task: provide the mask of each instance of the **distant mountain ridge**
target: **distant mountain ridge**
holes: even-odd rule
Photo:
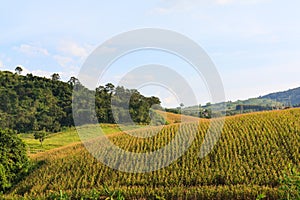
[[[298,88],[291,89],[284,91],[279,92],[271,93],[270,94],[259,97],[261,99],[270,99],[274,101],[280,102],[286,105],[287,106],[298,106],[300,103],[300,87],[296,87]]]
[[[181,109],[180,107],[170,109],[166,109],[166,111],[177,113],[182,113],[186,115],[197,116],[203,118],[220,117],[218,116],[231,115],[253,112],[261,111],[274,110],[282,109],[290,107],[300,107],[300,87],[291,89],[284,91],[276,92],[255,98],[251,98],[244,100],[230,101],[213,104],[209,103],[205,105],[198,105],[186,107]],[[226,104],[225,110],[223,109]]]

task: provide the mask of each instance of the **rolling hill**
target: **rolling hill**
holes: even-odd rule
[[[74,126],[74,118],[80,119],[80,125],[88,124],[95,119],[92,116],[86,113],[87,108],[91,107],[95,109],[96,114],[95,118],[101,123],[114,123],[117,121],[120,123],[128,123],[125,109],[129,108],[129,112],[133,121],[137,123],[144,124],[150,123],[151,119],[148,112],[152,105],[156,104],[159,105],[161,101],[156,97],[145,97],[136,90],[132,89],[127,89],[121,86],[115,86],[109,82],[104,86],[99,86],[95,89],[91,90],[82,85],[77,78],[71,77],[68,82],[59,81],[59,75],[54,73],[50,79],[29,74],[25,76],[15,73],[0,70],[0,129],[10,129],[15,130],[19,133],[31,133],[35,131],[59,132],[64,129],[69,127]],[[111,104],[113,99],[115,103],[113,106],[118,112],[113,113]],[[126,97],[131,97],[128,104]],[[72,101],[76,99],[75,103]]]
[[[290,89],[285,91],[272,93],[270,94],[259,97],[259,99],[270,99],[274,101],[280,102],[286,105],[286,106],[290,106],[299,105],[300,103],[300,87],[292,89]]]
[[[35,166],[30,174],[17,184],[6,198],[41,198],[58,199],[63,196],[67,198],[78,199],[82,197],[104,199],[108,196],[110,191],[119,191],[128,199],[254,199],[260,194],[264,193],[268,199],[279,199],[284,194],[279,190],[280,180],[289,164],[299,168],[300,158],[299,148],[300,144],[300,109],[287,109],[289,110],[272,111],[238,115],[226,118],[221,137],[211,152],[204,159],[199,159],[199,151],[205,135],[211,121],[192,122],[171,124],[163,127],[157,127],[135,131],[136,133],[140,131],[151,134],[155,131],[159,131],[155,136],[148,138],[138,138],[123,134],[109,136],[110,141],[116,145],[128,151],[139,153],[149,153],[162,147],[171,141],[179,132],[185,137],[190,137],[191,133],[195,133],[195,137],[189,149],[178,159],[167,167],[156,171],[144,173],[127,173],[112,169],[99,162],[89,154],[82,143],[77,143],[42,153],[36,154],[32,156]],[[162,158],[157,160],[153,163],[159,163],[168,158],[168,154],[161,154]],[[106,157],[113,162],[120,162],[117,157]],[[177,151],[182,147],[174,145],[172,150]],[[133,167],[140,168],[136,162]],[[98,145],[99,138],[94,141]],[[108,152],[98,152],[103,155]],[[128,161],[128,165],[133,164]]]
[[[167,112],[160,110],[156,110],[156,112],[164,118],[167,122],[171,124],[175,123],[186,122],[196,122],[200,120],[204,120],[204,121],[207,119],[200,119],[197,117],[190,116],[186,115],[179,114],[168,112]]]
[[[291,89],[285,91],[277,92],[257,97],[258,98],[251,98],[244,100],[230,101],[212,104],[208,103],[205,105],[197,106],[199,105],[193,106],[189,106],[182,109],[176,108],[166,109],[172,112],[179,113],[183,113],[187,115],[204,118],[218,117],[222,115],[226,115],[229,116],[243,113],[247,113],[261,111],[274,110],[283,109],[289,107],[300,107],[300,87],[297,88]]]

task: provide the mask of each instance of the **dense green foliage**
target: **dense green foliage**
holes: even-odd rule
[[[28,160],[25,145],[17,135],[14,131],[8,130],[4,130],[0,129],[0,191],[4,191],[9,188],[26,172],[28,165]]]
[[[116,87],[112,84],[108,83],[105,87],[101,86],[96,89],[96,97],[95,101],[96,107],[96,112],[98,119],[99,123],[127,123],[131,120],[136,123],[140,123],[149,124],[151,120],[149,113],[153,113],[149,110],[153,106],[157,106],[157,108],[160,108],[160,100],[156,97],[145,97],[138,92],[137,90],[133,89],[126,89],[121,86]],[[129,111],[130,116],[125,115]],[[112,109],[114,109],[114,113],[112,113]]]
[[[59,74],[53,74],[51,79],[34,76],[31,73],[24,76],[6,71],[0,72],[0,129],[8,128],[22,132],[27,132],[45,130],[48,132],[59,132],[63,126],[74,126],[72,108],[72,101],[73,89],[79,92],[75,93],[82,97],[74,114],[76,116],[84,116],[85,108],[93,103],[88,99],[94,96],[97,118],[100,123],[115,123],[116,120],[122,123],[126,123],[129,117],[123,117],[128,104],[125,99],[120,97],[126,96],[130,98],[129,107],[129,112],[133,121],[137,123],[150,123],[149,109],[155,104],[160,104],[160,100],[155,97],[145,97],[136,90],[131,90],[120,87],[116,87],[110,83],[103,86],[99,86],[95,91],[89,90],[80,84],[79,80],[72,76],[67,83],[59,81]],[[116,106],[117,114],[113,117],[111,105],[112,97],[117,102]],[[82,124],[91,122],[89,118],[83,118]]]
[[[0,72],[0,115],[1,119],[0,124],[0,128],[8,128],[16,130],[19,132],[23,132],[36,131],[45,129],[49,131],[55,132],[60,130],[62,126],[68,126],[72,125],[71,101],[72,101],[72,85],[59,81],[53,81],[49,79],[35,76],[31,74],[24,76],[7,72]]]
[[[300,141],[300,109],[288,109],[290,110],[263,112],[259,113],[242,115],[226,118],[222,135],[212,152],[202,159],[199,159],[199,151],[210,122],[209,120],[204,120],[199,124],[195,122],[180,124],[168,125],[159,131],[160,127],[145,129],[135,131],[152,134],[154,130],[159,130],[157,134],[150,138],[138,138],[125,134],[121,134],[109,137],[112,142],[121,148],[133,152],[150,152],[162,147],[175,137],[180,126],[184,137],[188,137],[192,131],[197,133],[194,141],[188,151],[180,158],[169,166],[154,172],[142,173],[125,173],[110,168],[100,163],[88,153],[82,144],[78,144],[47,153],[38,154],[33,157],[37,162],[44,161],[42,165],[14,188],[11,195],[24,195],[28,197],[39,196],[43,197],[57,194],[61,189],[68,197],[77,198],[86,195],[94,189],[104,195],[103,185],[107,185],[112,190],[122,190],[126,199],[141,198],[155,199],[156,196],[170,199],[254,199],[261,194],[265,194],[268,199],[278,199],[283,197],[284,193],[279,189],[286,167],[290,164],[299,169],[300,155],[299,149]],[[154,162],[170,158],[170,154],[165,154]],[[119,162],[118,157],[107,157],[114,162]],[[181,146],[174,145],[172,150],[177,151]],[[139,168],[138,163],[130,163],[134,167]],[[105,155],[107,152],[98,152]]]

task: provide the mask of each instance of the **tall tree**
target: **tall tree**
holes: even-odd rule
[[[17,66],[15,69],[15,72],[20,75],[21,74],[23,70],[21,66]]]
[[[58,73],[54,73],[51,75],[52,81],[56,81],[60,80],[60,75]]]
[[[72,86],[73,86],[79,82],[79,81],[76,77],[72,76],[69,80],[68,83]]]

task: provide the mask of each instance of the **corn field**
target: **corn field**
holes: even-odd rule
[[[196,132],[196,136],[188,150],[178,159],[166,167],[156,171],[141,173],[127,173],[112,169],[99,162],[79,143],[62,148],[35,155],[31,158],[36,164],[34,170],[12,190],[11,195],[29,197],[48,197],[59,191],[64,191],[71,197],[75,199],[87,195],[92,189],[103,193],[103,185],[106,185],[113,190],[117,189],[122,191],[126,199],[211,199],[255,199],[258,194],[265,193],[267,199],[280,199],[279,182],[283,172],[289,164],[300,168],[300,109],[289,109],[289,110],[265,112],[235,116],[226,118],[221,137],[210,153],[202,159],[199,158],[199,150],[209,126],[209,121],[194,122],[164,126],[155,136],[143,139],[124,134],[116,135],[109,138],[111,142],[124,150],[139,153],[145,153],[157,150],[169,143],[178,133],[179,129],[184,133],[180,137],[188,137],[191,132]],[[143,134],[153,134],[158,128],[142,129]],[[161,158],[150,162],[156,164],[168,158],[169,154],[164,154]],[[113,162],[119,162],[118,157],[106,157]],[[182,146],[173,145],[172,151],[178,151]],[[127,162],[134,167],[139,167],[138,163]],[[98,152],[104,155],[108,152]]]

